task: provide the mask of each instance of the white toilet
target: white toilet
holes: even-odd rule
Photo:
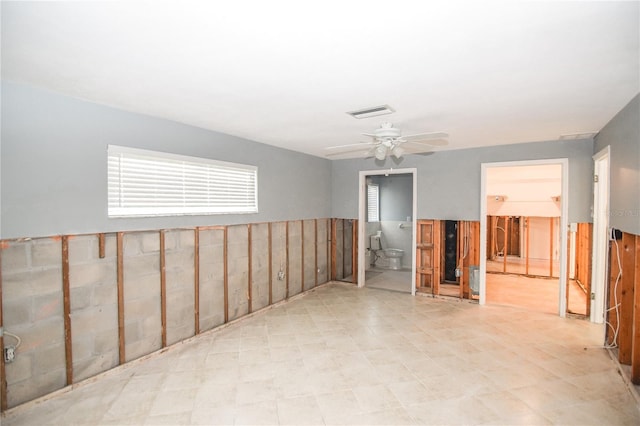
[[[370,251],[373,255],[372,259],[373,263],[377,257],[376,254],[377,251],[382,251],[386,260],[387,258],[389,262],[388,268],[394,270],[398,270],[402,269],[402,258],[404,254],[404,251],[400,249],[390,248],[385,249],[381,247],[381,239],[382,235],[381,231],[377,231],[375,235],[370,235]],[[374,266],[373,264],[370,266]]]
[[[389,260],[389,269],[398,270],[402,269],[402,258],[404,254],[404,251],[400,249],[391,248],[389,249],[383,249],[384,256]]]

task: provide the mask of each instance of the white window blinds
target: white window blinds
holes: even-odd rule
[[[108,145],[108,217],[204,214],[257,213],[257,167],[193,157]]]
[[[367,222],[379,222],[379,186],[376,184],[367,184]]]

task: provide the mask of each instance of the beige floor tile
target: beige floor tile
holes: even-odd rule
[[[216,331],[201,334],[193,340],[69,390],[5,413],[2,425],[71,424],[191,424],[200,425],[223,424],[563,424],[640,424],[640,412],[607,351],[596,348],[601,342],[601,327],[584,321],[505,306],[483,306],[460,301],[411,296],[403,293],[338,284],[324,286],[299,298],[261,312]]]
[[[281,399],[277,401],[278,418],[281,425],[325,425],[322,414],[314,396],[302,396],[293,398]]]
[[[357,400],[362,412],[372,412],[392,408],[396,408],[401,406],[400,402],[387,386],[381,384],[377,385],[355,387],[352,390]]]
[[[185,389],[165,391],[160,391],[157,395],[149,411],[150,416],[170,415],[188,412],[190,413],[193,410],[195,397],[198,389]]]
[[[242,405],[237,407],[237,412],[235,418],[235,425],[274,425],[279,423],[277,405],[275,401],[266,401],[254,404]]]

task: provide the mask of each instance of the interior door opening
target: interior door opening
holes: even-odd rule
[[[416,169],[366,171],[360,172],[360,185],[358,239],[358,285],[387,290],[404,292],[415,294],[415,261]]]
[[[480,285],[480,303],[491,303],[512,305],[532,310],[555,313],[565,317],[567,310],[567,232],[561,232],[567,229],[567,202],[564,195],[567,194],[568,164],[567,159],[482,164],[481,234]]]

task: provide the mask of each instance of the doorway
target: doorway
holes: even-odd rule
[[[594,155],[594,196],[593,219],[593,242],[592,263],[591,298],[590,321],[596,323],[604,323],[605,296],[606,278],[608,274],[607,265],[609,237],[608,234],[609,228],[609,167],[610,147],[609,146]]]
[[[482,164],[481,186],[480,279],[480,304],[507,302],[539,311],[546,302],[546,311],[556,313],[564,317],[567,310],[566,288],[567,254],[567,233],[560,231],[567,229],[568,159],[555,159],[551,160],[523,161]],[[529,259],[546,266],[548,278],[530,277],[516,269],[526,267]]]
[[[361,171],[359,177],[358,264],[358,287],[368,286],[406,292],[415,293],[415,233],[417,202],[417,168],[395,169],[367,171]],[[375,218],[375,210],[372,205],[373,197],[372,185],[377,187],[378,216]],[[388,249],[394,249],[402,251],[394,254]],[[402,256],[393,258],[397,254]]]

